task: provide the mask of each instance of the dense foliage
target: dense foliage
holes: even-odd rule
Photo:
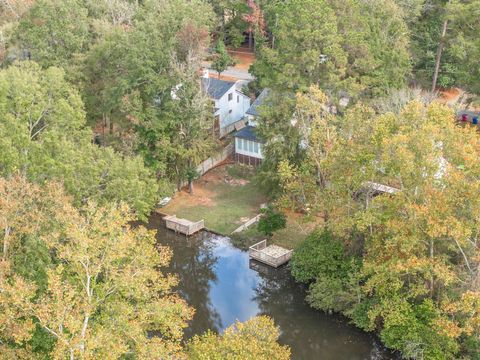
[[[243,323],[238,322],[226,329],[222,336],[209,332],[201,336],[195,336],[189,345],[188,354],[190,359],[201,360],[246,359],[244,360],[268,360],[272,359],[281,360],[285,360],[290,358],[290,352],[288,348],[280,345],[276,342],[280,334],[279,329],[275,327],[273,321],[267,317],[261,316],[247,321]]]
[[[294,126],[304,139],[301,157],[285,159],[277,163],[281,196],[313,213],[323,215],[325,230],[313,234],[298,248],[293,260],[293,274],[297,279],[311,284],[308,299],[313,306],[325,310],[340,311],[352,318],[355,324],[366,330],[377,330],[387,346],[400,350],[405,357],[433,359],[445,359],[476,355],[479,341],[480,292],[478,283],[480,271],[479,255],[480,248],[477,241],[478,223],[479,159],[480,140],[474,128],[456,126],[452,110],[436,103],[425,105],[415,101],[407,104],[399,114],[389,113],[377,115],[370,109],[359,106],[350,110],[341,122],[336,122],[333,116],[320,110],[327,99],[313,87],[307,94],[298,95],[294,116],[297,121]],[[371,182],[388,185],[397,189],[396,193],[379,195],[368,186]]]
[[[49,183],[44,187],[30,184],[20,177],[14,177],[0,180],[2,250],[0,286],[0,333],[2,354],[7,354],[7,358],[30,358],[49,354],[54,358],[119,358],[133,352],[143,358],[170,357],[181,351],[180,342],[183,329],[192,312],[183,301],[170,291],[176,279],[157,270],[169,264],[170,252],[165,248],[156,248],[154,234],[141,227],[133,229],[129,224],[133,219],[127,206],[114,204],[99,207],[90,202],[77,211],[58,184]],[[24,249],[28,252],[40,248],[41,258],[31,262],[24,258]],[[162,333],[161,337],[149,337],[148,330]],[[45,347],[38,349],[34,346],[41,337]]]
[[[281,212],[270,206],[261,209],[261,215],[257,227],[259,231],[265,235],[272,235],[276,231],[285,228],[286,224],[286,216]]]
[[[194,339],[186,350],[180,346],[181,330],[192,311],[169,291],[175,280],[151,269],[168,263],[168,250],[154,251],[152,233],[127,226],[134,215],[145,218],[159,197],[169,192],[197,178],[196,166],[214,151],[212,105],[200,88],[199,75],[206,59],[211,58],[219,76],[232,62],[226,47],[247,46],[255,51],[253,90],[271,87],[268,106],[262,106],[258,132],[266,142],[259,179],[275,198],[276,205],[323,218],[323,227],[310,235],[294,254],[292,272],[298,280],[309,284],[308,302],[318,309],[342,312],[362,329],[378,331],[386,346],[400,350],[405,357],[430,359],[475,358],[480,352],[480,258],[478,241],[480,174],[478,134],[471,129],[454,126],[452,110],[432,102],[432,96],[406,88],[413,83],[428,89],[458,86],[472,94],[471,99],[480,93],[480,0],[244,0],[0,0],[0,214],[2,253],[0,268],[0,349],[6,358],[122,357],[203,358],[288,358],[288,351],[276,344],[278,332],[270,321],[262,318],[232,327],[222,337],[210,333]],[[258,226],[267,235],[286,224],[282,214],[269,208]],[[399,191],[381,196],[368,186],[371,182],[388,185]],[[147,336],[147,330],[162,333],[162,337]],[[141,279],[131,277],[136,270]]]
[[[121,200],[127,202],[142,218],[149,213],[158,196],[156,182],[149,170],[144,167],[143,162],[139,157],[120,156],[110,148],[101,148],[93,144],[92,132],[86,125],[84,108],[78,92],[64,79],[64,70],[53,67],[43,70],[35,63],[24,61],[0,71],[0,137],[0,175],[7,176],[19,172],[32,181],[41,183],[51,179],[62,181],[67,191],[74,196],[76,204],[81,204],[88,200],[93,200],[103,203]]]

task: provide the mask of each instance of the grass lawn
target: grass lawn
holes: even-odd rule
[[[276,231],[269,240],[269,244],[275,244],[289,249],[293,249],[307,237],[315,228],[317,226],[321,224],[321,220],[308,218],[300,214],[289,212],[286,213],[287,219],[287,223],[286,228]],[[232,241],[238,246],[245,249],[257,242],[258,242],[268,237],[260,233],[255,225],[242,232],[232,235]]]
[[[192,221],[205,220],[205,226],[209,229],[222,234],[228,235],[245,222],[259,213],[260,205],[266,202],[266,198],[260,191],[252,180],[254,174],[252,170],[246,167],[238,165],[228,165],[214,169],[195,182],[193,196],[184,191],[177,193],[171,203],[159,210],[165,213],[187,219]]]

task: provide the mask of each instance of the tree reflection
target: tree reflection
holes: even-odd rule
[[[163,221],[159,215],[152,215],[147,226],[151,229],[155,229],[157,233],[156,237],[159,245],[166,246],[172,249],[173,253],[170,265],[167,271],[178,276],[179,282],[178,291],[181,297],[186,300],[189,305],[195,308],[195,313],[190,325],[185,331],[185,338],[189,338],[195,334],[200,334],[204,332],[208,329],[218,331],[221,327],[221,322],[220,315],[213,307],[209,296],[211,284],[217,281],[217,277],[215,272],[214,267],[218,259],[213,253],[213,249],[214,245],[208,240],[212,235],[206,232],[201,232],[194,236],[188,237],[178,235],[164,227]]]
[[[340,316],[327,314],[313,309],[305,302],[306,288],[301,284],[296,283],[290,273],[289,265],[275,269],[250,259],[250,268],[258,273],[261,279],[255,291],[255,296],[252,300],[258,303],[261,314],[272,317],[281,330],[280,342],[289,345],[292,351],[292,359],[372,359],[372,345],[376,352],[381,352],[380,358],[389,359],[387,352],[379,350],[376,340],[371,336],[347,324],[346,319]]]

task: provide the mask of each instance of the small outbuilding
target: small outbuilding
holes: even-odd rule
[[[260,165],[263,159],[263,155],[262,151],[263,141],[257,136],[255,127],[249,125],[234,133],[235,147],[234,158],[236,162],[248,165],[256,166]]]

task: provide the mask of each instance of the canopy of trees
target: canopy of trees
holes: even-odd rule
[[[480,140],[474,128],[456,126],[452,110],[436,103],[425,105],[415,101],[409,103],[398,113],[375,114],[373,110],[359,105],[351,109],[341,120],[325,111],[328,98],[315,87],[297,97],[289,125],[296,134],[298,151],[281,153],[276,162],[280,204],[324,216],[324,230],[313,234],[296,252],[293,263],[293,273],[298,280],[310,283],[309,302],[318,309],[340,311],[352,318],[357,325],[366,330],[377,330],[387,346],[401,351],[404,356],[413,358],[446,359],[477,354],[479,345],[480,287],[480,248],[477,238],[479,224],[476,214],[480,211],[478,199],[480,161],[478,155]],[[394,194],[385,194],[374,197],[367,186],[368,182],[386,184],[399,190]],[[266,150],[277,147],[275,127],[270,134],[267,125],[274,121],[266,111],[263,135],[270,139]]]

